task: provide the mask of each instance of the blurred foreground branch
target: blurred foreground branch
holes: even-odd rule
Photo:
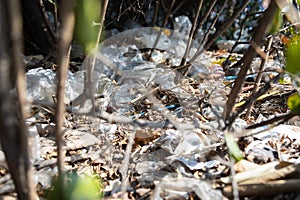
[[[22,33],[22,20],[20,8],[20,2],[16,0],[10,1],[0,1],[1,16],[0,21],[1,30],[0,31],[0,106],[0,128],[2,132],[0,135],[1,144],[4,151],[11,175],[14,182],[16,191],[19,199],[36,199],[37,195],[35,189],[32,179],[32,168],[29,157],[28,134],[28,130],[25,121],[26,112],[25,109],[26,105],[25,94],[26,88],[24,72],[24,66],[22,65],[21,54],[23,46]],[[17,96],[11,91],[14,85],[17,89]]]

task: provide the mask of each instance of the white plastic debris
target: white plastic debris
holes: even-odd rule
[[[183,33],[187,35],[188,35],[191,29],[192,25],[192,24],[188,17],[186,16],[177,16],[179,17],[175,17],[175,21],[174,26],[175,30],[179,30],[178,31]]]
[[[56,83],[56,76],[54,72],[50,69],[37,68],[35,69],[30,70],[26,73],[27,85],[27,89],[28,99],[32,101],[35,100],[45,100],[52,101],[53,95],[55,95]]]
[[[97,50],[93,54],[97,58],[93,77],[95,85],[95,91],[92,92],[96,99],[97,107],[105,111],[109,107],[122,114],[132,110],[129,102],[142,94],[139,90],[158,86],[161,90],[170,90],[177,94],[186,94],[183,89],[178,88],[179,73],[173,68],[179,65],[185,52],[188,39],[187,35],[182,32],[150,27],[152,28],[140,28],[129,30],[113,36],[102,42]],[[53,102],[53,97],[56,93],[56,74],[52,70],[39,68],[31,70],[27,73],[28,97],[31,100],[36,100]],[[66,86],[65,103],[68,104],[79,96],[84,91],[84,87],[92,87],[87,85],[87,72],[89,69],[92,57],[91,54],[84,62],[80,71],[73,73],[69,72]],[[200,55],[199,59],[192,66],[191,71],[196,74],[201,74],[208,76],[213,73],[220,75],[220,70],[210,69],[209,62],[209,57]],[[198,43],[193,41],[189,56],[192,57],[198,48]],[[189,22],[187,17],[178,17],[178,23],[182,22],[188,26]],[[91,95],[84,100],[90,100]]]
[[[300,127],[296,126],[288,125],[280,125],[270,129],[267,129],[264,131],[253,136],[258,139],[250,143],[245,150],[246,154],[254,156],[255,158],[263,161],[279,159],[279,160],[289,162],[296,163],[296,164],[300,163],[299,152],[290,151],[289,149],[298,149],[300,145]],[[277,159],[274,155],[278,155]]]
[[[41,146],[40,141],[40,137],[36,126],[29,126],[29,135],[28,139],[30,151],[30,156],[33,163],[34,164],[39,161],[41,160],[41,152],[40,150]]]

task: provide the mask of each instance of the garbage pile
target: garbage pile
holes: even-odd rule
[[[186,31],[153,28],[139,28],[122,32],[102,42],[96,50],[86,58],[78,72],[73,73],[69,72],[66,88],[66,103],[70,105],[74,113],[79,113],[83,110],[90,110],[94,105],[96,113],[103,111],[111,115],[107,120],[98,119],[92,123],[86,118],[69,115],[65,137],[67,154],[66,161],[68,169],[76,169],[83,173],[94,171],[100,176],[105,184],[104,192],[108,195],[119,193],[124,187],[124,179],[128,180],[126,191],[136,197],[149,196],[152,186],[156,186],[152,198],[157,199],[161,198],[161,191],[170,191],[164,194],[164,198],[189,198],[189,193],[194,192],[200,199],[222,199],[222,193],[217,188],[229,183],[227,179],[220,183],[221,177],[229,177],[229,164],[223,161],[229,159],[224,142],[224,134],[222,130],[224,124],[222,116],[227,96],[229,91],[228,80],[222,67],[218,62],[218,57],[211,52],[203,52],[192,65],[186,78],[178,71],[188,42]],[[287,145],[295,149],[299,148],[299,138],[296,134],[300,130],[292,126],[281,126],[277,128],[266,127],[262,130],[255,130],[263,133],[256,136],[254,141],[250,141],[245,148],[245,158],[253,162],[258,160],[262,163],[283,161],[299,164],[299,152],[287,153]],[[55,145],[53,138],[53,123],[38,125],[34,120],[40,119],[42,115],[34,115],[29,122],[32,136],[33,158],[36,167],[35,180],[42,188],[49,188],[51,177],[57,172],[57,168],[52,166],[56,161]],[[28,89],[28,99],[37,102],[52,102],[55,94],[55,85],[56,81],[55,72],[48,69],[37,68],[31,70],[27,73]],[[246,121],[239,119],[233,125],[235,132],[244,133],[244,129],[247,125]],[[201,47],[194,39],[187,60]],[[110,123],[117,116],[121,116],[123,120],[116,124]],[[84,91],[92,91],[92,96],[84,95]],[[282,135],[283,129],[291,132]],[[181,18],[187,28],[186,19]],[[46,119],[42,117],[47,122],[51,121],[51,117]],[[273,156],[281,150],[280,156]],[[95,67],[91,66],[95,58]]]

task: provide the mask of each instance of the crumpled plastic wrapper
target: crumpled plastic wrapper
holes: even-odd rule
[[[33,100],[46,100],[44,99],[51,101],[54,94],[55,96],[56,92],[56,74],[50,69],[37,68],[35,69],[29,70],[26,74],[27,83],[27,87],[28,99],[32,101]]]
[[[280,125],[270,129],[267,127],[258,128],[260,129],[265,128],[266,130],[253,136],[258,139],[250,143],[245,150],[245,154],[254,156],[257,160],[265,162],[270,161],[277,160],[278,158],[282,161],[291,162],[291,163],[300,164],[299,152],[291,152],[288,150],[291,146],[295,149],[299,149],[300,143],[300,127],[289,125]]]
[[[26,73],[27,85],[27,96],[28,100],[33,101],[40,101],[53,102],[53,98],[56,94],[56,85],[57,81],[56,77],[56,73],[50,69],[37,68],[30,70]],[[84,88],[84,71],[79,71],[75,73],[68,72],[68,77],[66,85],[65,103],[71,103],[69,102],[79,96],[82,92]],[[110,79],[108,79],[106,75],[95,72],[94,74],[94,78],[96,81],[96,94],[102,94],[108,96],[112,94],[113,84]]]
[[[204,134],[199,130],[189,131],[170,130],[167,130],[155,144],[156,146],[160,146],[159,150],[152,152],[148,152],[139,159],[137,160],[136,167],[137,173],[142,174],[152,172],[159,170],[168,165],[173,165],[177,168],[181,168],[180,165],[192,170],[207,169],[212,168],[218,166],[221,162],[212,160],[210,161],[201,162],[198,160],[205,160],[205,155],[213,149],[214,149],[213,145],[216,141],[216,138],[209,137]],[[182,171],[183,174],[187,172]]]

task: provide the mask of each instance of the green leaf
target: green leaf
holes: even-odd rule
[[[292,41],[289,45],[286,52],[286,70],[291,73],[294,74],[299,74],[300,72],[300,53],[299,55],[300,49],[300,43],[299,36],[295,36]]]
[[[75,11],[76,18],[74,34],[74,37],[77,42],[84,47],[86,55],[87,54],[88,54],[95,48],[99,29],[99,26],[94,24],[101,22],[100,21],[100,1],[98,0],[77,0],[77,3]]]
[[[278,9],[276,12],[272,22],[271,21],[270,27],[268,35],[269,34],[274,34],[278,33],[279,30],[282,26],[283,21],[283,17],[281,11],[281,10]]]
[[[84,175],[79,176],[75,174],[73,174],[72,177],[72,182],[73,186],[69,193],[70,195],[70,199],[73,200],[80,200],[84,199],[89,200],[99,200],[101,196],[101,187],[99,179],[95,177]]]
[[[65,181],[61,181],[58,177],[54,178],[52,185],[53,188],[47,192],[47,200],[54,200],[58,199],[63,200],[83,200],[81,199],[90,200],[97,200],[101,199],[102,195],[103,186],[102,185],[100,179],[95,176],[89,176],[84,174],[80,175],[76,174],[78,173],[72,172],[74,173],[67,173],[63,175],[63,180]]]
[[[229,133],[227,132],[223,135],[225,135],[225,141],[229,151],[229,153],[235,160],[237,162],[243,159],[243,155],[242,152],[238,146],[239,145],[235,142],[235,138]]]
[[[296,93],[294,94],[288,98],[287,103],[288,106],[291,111],[299,111],[300,109],[300,97],[298,93]]]

